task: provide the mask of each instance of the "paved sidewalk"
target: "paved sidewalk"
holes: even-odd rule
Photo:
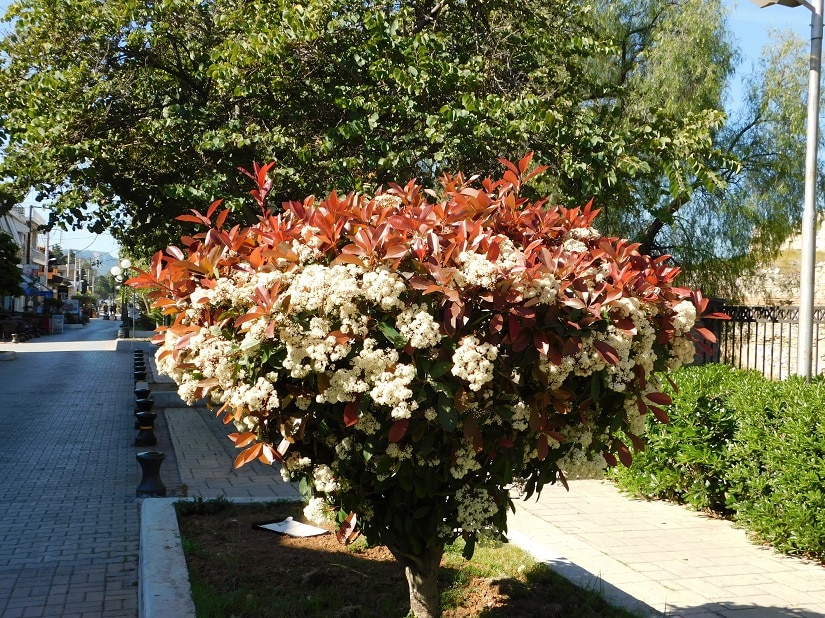
[[[579,585],[603,591],[605,596],[644,615],[701,618],[760,618],[797,617],[820,618],[825,616],[825,567],[806,561],[777,554],[770,549],[751,544],[743,531],[732,526],[730,522],[705,516],[671,503],[633,500],[620,493],[611,483],[592,480],[571,481],[569,493],[560,485],[544,488],[540,500],[518,501],[516,515],[510,519],[511,539]]]
[[[0,344],[0,350],[14,352],[15,359],[0,364],[0,507],[0,615],[4,617],[37,616],[127,618],[136,616],[136,601],[139,513],[135,498],[137,479],[134,439],[132,352],[117,352],[117,324],[95,320],[87,326],[17,344]]]

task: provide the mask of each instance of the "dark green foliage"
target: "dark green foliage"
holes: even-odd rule
[[[135,255],[147,256],[192,231],[174,218],[220,197],[239,216],[253,223],[258,211],[246,207],[236,167],[272,161],[272,204],[333,190],[369,192],[391,181],[404,183],[415,176],[431,187],[445,170],[490,175],[499,172],[498,156],[516,161],[530,150],[548,169],[541,192],[564,206],[580,206],[592,197],[603,211],[600,229],[678,255],[707,243],[665,236],[661,226],[672,226],[677,212],[696,190],[721,191],[738,163],[712,140],[723,125],[722,95],[733,66],[733,48],[724,29],[720,0],[571,1],[389,2],[352,3],[326,0],[299,3],[226,0],[143,2],[131,0],[19,1],[9,5],[7,36],[0,37],[0,114],[0,213],[32,191],[49,206],[53,224],[111,231]]]
[[[202,515],[206,515],[224,512],[233,505],[225,496],[219,496],[213,499],[204,500],[200,495],[191,500],[183,500],[179,501],[174,504],[178,516]]]
[[[23,282],[22,271],[19,266],[20,264],[20,249],[11,237],[7,233],[0,232],[0,297],[7,296],[18,296],[22,293],[21,286]]]
[[[797,378],[773,383],[754,371],[742,371],[719,365],[682,369],[673,376],[679,390],[668,410],[670,425],[648,422],[647,451],[635,455],[632,467],[615,472],[619,485],[626,491],[650,498],[663,498],[685,503],[697,509],[711,510],[731,517],[761,540],[786,553],[807,555],[819,559],[825,558],[825,435],[825,421],[821,418],[825,381],[816,378],[811,384]]]

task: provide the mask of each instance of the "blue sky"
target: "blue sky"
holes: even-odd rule
[[[811,32],[810,28],[811,13],[807,8],[801,7],[792,8],[776,5],[761,9],[749,0],[723,0],[723,5],[728,11],[728,24],[742,55],[742,61],[737,70],[738,77],[751,73],[762,48],[772,40],[772,32],[779,30],[790,30],[803,40],[809,43]],[[733,83],[729,93],[728,106],[730,110],[736,109],[740,91],[738,83]]]
[[[810,11],[804,7],[790,8],[778,5],[760,9],[749,0],[723,0],[723,5],[728,11],[728,24],[744,58],[737,71],[739,77],[750,73],[763,46],[770,42],[772,30],[791,30],[805,41],[810,41]],[[85,249],[117,253],[117,246],[113,238],[107,234],[101,235],[94,235],[84,230],[71,232],[53,232],[50,243],[60,243],[64,249],[70,248],[80,250]],[[729,93],[728,107],[732,110],[736,108],[740,90],[738,85],[734,82]],[[5,12],[9,0],[0,0],[0,11]]]

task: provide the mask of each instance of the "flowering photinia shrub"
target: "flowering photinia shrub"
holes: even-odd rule
[[[398,558],[417,557],[464,535],[470,549],[480,533],[505,531],[511,484],[524,482],[528,495],[548,484],[631,459],[631,448],[640,449],[647,413],[667,421],[662,406],[669,404],[658,376],[693,361],[695,341],[713,336],[695,324],[707,305],[700,293],[672,286],[678,271],[666,259],[641,256],[633,243],[600,235],[593,225],[597,212],[590,207],[568,210],[521,198],[521,185],[537,173],[527,156],[516,165],[505,161],[501,179],[467,180],[461,175],[444,177],[440,195],[413,183],[392,187],[373,197],[355,194],[289,202],[278,216],[266,209],[267,167],[255,166],[253,195],[262,210],[256,226],[226,227],[227,211],[216,214],[220,203],[179,219],[202,224],[206,230],[153,257],[150,271],[132,280],[133,285],[153,288],[154,305],[176,319],[159,337],[158,368],[173,377],[187,403],[207,397],[238,430],[231,437],[242,450],[235,463],[282,461],[282,474],[344,515],[352,512],[369,541],[387,545]]]

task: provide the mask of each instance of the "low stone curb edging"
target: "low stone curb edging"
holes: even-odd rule
[[[141,504],[140,533],[138,606],[140,618],[167,618],[172,615],[176,618],[195,618],[196,613],[175,510],[173,505],[182,498],[145,498]]]
[[[174,504],[180,501],[194,500],[192,497],[158,498],[144,498],[141,507],[140,530],[139,584],[138,595],[139,618],[196,618],[196,612]],[[247,504],[268,502],[269,498],[249,498],[238,497],[227,499],[236,504]]]

